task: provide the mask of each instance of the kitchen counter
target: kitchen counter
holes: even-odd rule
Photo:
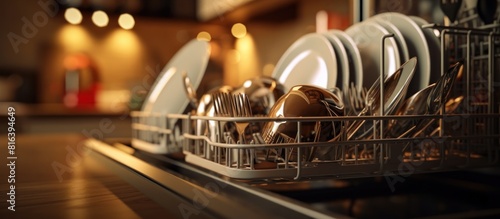
[[[68,108],[61,104],[27,104],[11,102],[0,102],[0,120],[7,122],[6,118],[8,114],[8,108],[12,106],[15,110],[16,124],[16,132],[19,134],[37,134],[42,133],[46,134],[55,133],[79,133],[87,137],[101,138],[126,137],[130,137],[131,133],[131,120],[129,115],[130,111],[122,107],[108,108],[104,109],[96,108]],[[0,129],[0,134],[7,131],[4,129]],[[106,126],[105,130],[101,127]]]
[[[7,111],[8,107],[15,107],[17,116],[44,117],[60,116],[58,117],[78,116],[128,116],[129,111],[125,106],[119,105],[112,107],[105,108],[101,107],[79,107],[69,108],[61,104],[53,103],[55,104],[29,104],[13,102],[0,102],[0,115],[5,115]]]
[[[9,166],[5,165],[11,161],[7,159],[7,134],[0,136],[0,141],[3,146],[0,150],[4,164],[0,165],[0,187],[1,199],[0,218],[134,218],[152,218],[162,216],[168,218],[173,214],[178,214],[178,212],[170,212],[156,202],[150,199],[108,168],[103,167],[83,146],[85,138],[82,134],[43,134],[17,135],[15,153],[15,184],[8,184]],[[15,185],[15,213],[7,209],[10,204],[6,202],[10,198],[6,194],[10,185]]]

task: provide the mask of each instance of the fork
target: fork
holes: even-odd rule
[[[214,110],[214,114],[215,116],[224,117],[230,117],[231,115],[231,110],[226,102],[226,94],[221,92],[220,92],[212,94],[212,95]],[[218,132],[219,137],[218,140],[223,141],[224,139],[222,133],[226,132],[224,131],[226,122],[224,121],[219,121],[219,134]]]
[[[239,94],[232,94],[225,92],[221,92],[214,95],[214,108],[216,116],[229,117],[252,117],[252,114],[250,102],[246,94],[241,93]],[[245,131],[250,124],[250,121],[235,121],[234,124],[236,128],[238,135],[238,141],[235,143],[242,144],[246,144],[246,138]],[[220,122],[220,131],[223,132],[225,131],[225,124],[228,122]],[[242,153],[237,153],[240,156],[237,162],[238,167],[241,167]],[[247,157],[249,156],[248,153],[253,155],[253,151],[247,152]],[[253,158],[246,158],[249,161],[253,160]],[[236,151],[240,151],[238,148]],[[252,162],[249,163],[252,165]]]
[[[227,117],[252,117],[251,105],[248,98],[246,94],[232,94],[224,92],[220,92],[215,94],[214,95],[214,108],[216,116]],[[245,129],[249,126],[250,122],[246,121],[238,121],[234,122],[236,129],[238,133],[238,143],[242,144],[246,143],[245,138]],[[223,132],[226,122],[222,122],[221,126]]]
[[[359,115],[361,111],[365,108],[367,90],[364,86],[361,90],[358,90],[354,84],[355,83],[351,83],[351,84],[347,91],[347,97],[349,104],[349,108],[350,108],[348,113],[351,115]]]
[[[252,117],[252,115],[251,106],[248,98],[246,94],[241,93],[239,94],[235,94],[232,96],[233,110],[233,117]],[[245,132],[246,128],[249,126],[250,122],[246,121],[237,121],[239,122],[235,122],[236,128],[239,135],[239,142],[243,144],[246,143],[246,139]]]
[[[241,118],[252,117],[252,112],[250,102],[247,95],[242,93],[232,95],[233,111],[233,117],[239,117]],[[245,121],[239,121],[235,122],[236,130],[238,132],[239,140],[239,144],[246,144],[246,138],[245,131],[250,124],[248,120]],[[256,158],[254,148],[249,150],[245,150],[244,152],[251,167],[253,170],[253,164],[255,163],[254,159]],[[243,153],[240,153],[241,157]],[[242,160],[242,157],[239,158]]]

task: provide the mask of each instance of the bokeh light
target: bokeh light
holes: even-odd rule
[[[237,38],[243,38],[247,33],[247,31],[246,26],[241,23],[237,23],[232,26],[231,31],[232,35]]]
[[[81,23],[83,18],[81,13],[78,9],[74,8],[67,8],[64,14],[65,19],[71,24],[79,24]]]
[[[203,32],[199,32],[197,36],[197,39],[200,40],[205,41],[209,41],[211,40],[211,36],[210,33],[209,33],[205,31],[201,31]]]
[[[128,14],[129,13],[124,13],[119,16],[118,23],[122,28],[127,30],[132,29],[135,25],[135,21],[132,15]]]
[[[95,25],[99,27],[104,27],[108,25],[109,21],[108,15],[103,11],[99,10],[97,11],[95,11],[92,16],[92,20]]]

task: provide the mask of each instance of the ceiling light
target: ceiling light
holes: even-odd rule
[[[197,39],[203,41],[209,41],[211,40],[211,36],[208,32],[204,31],[200,32],[199,32],[197,36]]]
[[[232,26],[231,31],[232,35],[237,38],[242,38],[246,35],[247,31],[245,25],[241,24],[242,23],[237,23]]]
[[[82,20],[82,15],[80,11],[78,9],[74,8],[67,8],[64,14],[65,19],[71,24],[80,24]]]
[[[126,13],[119,15],[118,23],[122,28],[128,30],[133,28],[135,24],[135,20],[134,20],[133,16],[127,13]]]
[[[100,27],[104,27],[108,25],[109,21],[108,15],[103,11],[99,10],[100,11],[95,11],[92,16],[92,20],[96,26]]]

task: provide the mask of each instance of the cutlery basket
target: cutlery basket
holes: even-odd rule
[[[339,140],[332,142],[295,142],[275,144],[266,144],[254,137],[248,144],[237,144],[226,132],[223,137],[218,137],[214,140],[204,135],[191,134],[195,130],[188,124],[195,124],[201,122],[213,122],[217,124],[239,122],[242,118],[223,118],[188,116],[183,119],[186,124],[184,135],[184,145],[183,149],[186,156],[186,161],[228,177],[243,179],[295,179],[313,177],[358,177],[378,175],[399,175],[406,176],[410,174],[437,171],[446,171],[455,169],[496,165],[500,156],[499,113],[487,114],[476,112],[469,114],[455,114],[435,116],[421,116],[351,117],[333,118],[329,117],[287,118],[287,122],[293,122],[297,124],[299,131],[302,124],[322,122],[339,121],[346,125],[356,120],[373,120],[387,122],[398,120],[414,120],[430,119],[435,120],[435,132],[430,136],[407,138],[375,138],[364,140],[345,140],[345,133]],[[256,118],[245,118],[246,122],[256,125],[263,122],[283,122],[283,120]],[[381,129],[373,128],[374,134],[380,134]]]

